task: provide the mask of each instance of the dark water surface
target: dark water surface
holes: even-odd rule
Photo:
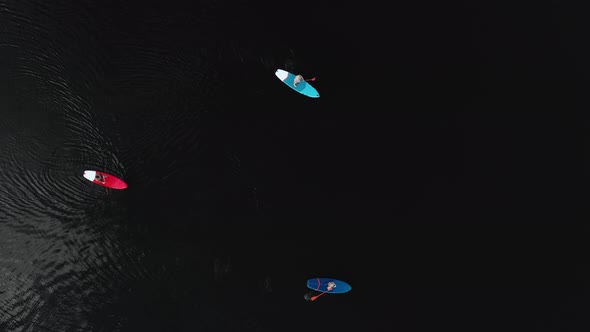
[[[575,153],[579,131],[586,118],[574,115],[579,102],[569,72],[583,72],[571,25],[560,25],[572,12],[544,9],[523,25],[525,8],[511,7],[509,16],[501,5],[472,7],[456,4],[398,4],[388,9],[348,4],[205,1],[199,3],[63,1],[0,1],[0,331],[430,331],[434,329],[476,331],[586,331],[588,265],[580,243],[588,231],[575,222],[581,200],[571,187],[580,181]],[[303,300],[306,278],[329,275],[352,283],[350,294],[326,296],[311,304]],[[307,99],[286,88],[273,76],[277,67],[315,77],[321,99]],[[93,185],[80,176],[85,169],[99,169],[123,178],[130,186],[122,192]]]

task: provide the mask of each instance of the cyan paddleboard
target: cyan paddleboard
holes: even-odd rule
[[[295,75],[289,72],[281,69],[277,69],[275,74],[281,81],[294,90],[302,94],[312,98],[319,98],[320,96],[317,90],[307,82],[303,81],[298,83],[296,87],[294,84]]]

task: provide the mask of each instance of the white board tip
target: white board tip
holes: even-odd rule
[[[288,77],[289,73],[289,72],[286,71],[281,69],[277,69],[275,73],[275,74],[279,79],[284,80]]]
[[[94,181],[96,175],[96,171],[89,170],[85,170],[83,175],[84,177],[85,178],[91,181]]]

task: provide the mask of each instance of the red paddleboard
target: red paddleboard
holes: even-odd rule
[[[110,174],[98,171],[89,170],[85,170],[83,176],[88,180],[96,184],[106,187],[114,189],[125,189],[129,186],[122,180]]]

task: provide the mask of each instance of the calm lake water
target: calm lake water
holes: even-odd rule
[[[64,1],[0,1],[0,331],[385,331],[478,330],[577,331],[581,326],[588,264],[581,261],[581,241],[588,232],[575,224],[578,198],[570,187],[580,179],[567,165],[575,164],[576,131],[569,128],[571,117],[556,111],[576,108],[575,88],[566,72],[577,70],[575,58],[583,51],[550,31],[556,21],[522,18],[523,7],[507,11],[501,5],[473,7],[456,4],[394,4],[388,9],[348,4],[210,1],[196,3]],[[323,276],[346,280],[354,287],[348,294],[325,296],[310,304],[303,299],[306,279]],[[309,99],[295,93],[273,76],[277,67],[313,78],[321,98]],[[130,187],[122,192],[94,185],[81,177],[85,169],[101,170],[124,179]],[[546,9],[540,17],[566,17],[566,11]],[[564,52],[553,52],[558,43]],[[550,65],[557,58],[563,66]]]

